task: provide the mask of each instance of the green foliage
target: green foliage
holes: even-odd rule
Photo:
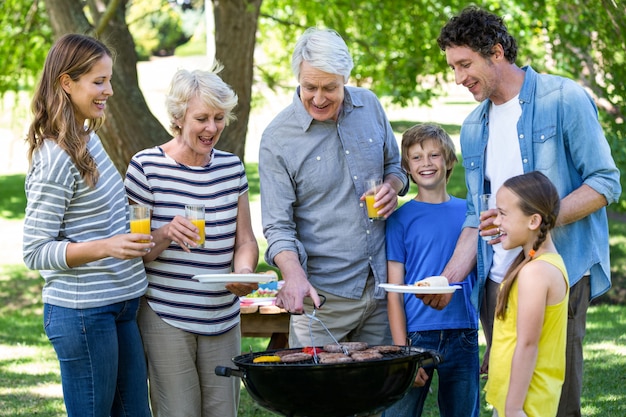
[[[464,1],[451,0],[443,2],[405,0],[370,2],[356,2],[348,0],[264,0],[262,7],[262,18],[259,23],[260,32],[258,42],[264,52],[258,73],[270,87],[282,86],[286,79],[291,86],[295,83],[289,67],[293,45],[297,36],[310,26],[325,27],[337,30],[347,42],[355,62],[352,83],[370,88],[380,96],[384,96],[401,105],[426,104],[436,95],[445,94],[441,85],[454,79],[447,69],[444,55],[435,43],[440,29],[450,17],[469,4]],[[626,116],[626,85],[622,82],[626,77],[625,53],[626,47],[626,17],[623,6],[613,0],[547,0],[508,0],[500,1],[485,0],[474,3],[503,17],[509,30],[519,41],[518,66],[532,64],[535,69],[564,75],[583,83],[593,94],[600,107],[600,117],[615,159],[623,174],[626,173],[626,154],[624,120]],[[626,201],[621,201],[617,208],[626,211]],[[626,185],[626,175],[622,175],[622,183]]]
[[[445,94],[442,87],[453,76],[436,41],[441,28],[451,16],[467,5],[464,1],[435,2],[431,0],[408,0],[361,2],[342,0],[265,0],[262,5],[258,43],[265,51],[259,73],[270,87],[282,84],[277,80],[293,80],[290,69],[291,54],[297,37],[308,27],[314,26],[334,29],[345,39],[355,62],[351,83],[370,88],[380,96],[390,97],[393,103],[403,105],[428,103],[435,96]],[[544,56],[544,52],[534,39],[534,34],[539,30],[528,13],[517,6],[517,2],[512,0],[502,1],[488,0],[479,3],[497,13],[507,13],[511,31],[519,37],[532,40],[528,45],[521,45],[526,56],[533,59]]]
[[[355,60],[352,82],[371,89],[380,96],[389,97],[393,103],[404,105],[426,104],[436,95],[445,94],[444,84],[454,79],[436,42],[441,26],[469,3],[463,0],[394,0],[368,1],[336,0],[263,0],[258,35],[255,74],[272,89],[292,88],[295,84],[290,68],[290,56],[297,36],[309,26],[328,27],[337,30],[346,40]],[[615,159],[622,173],[626,174],[626,155],[624,120],[626,116],[626,47],[626,16],[622,2],[613,0],[482,0],[475,3],[502,16],[519,43],[518,65],[531,64],[538,70],[561,74],[582,82],[593,95],[599,107],[600,118]],[[32,87],[53,38],[42,0],[2,0],[0,8],[0,93]],[[139,55],[145,59],[155,53],[168,54],[188,39],[201,18],[202,0],[193,0],[193,9],[185,12],[164,0],[136,0],[128,2],[127,21],[136,43]],[[617,204],[617,209],[626,210],[626,200]],[[622,174],[622,182],[626,187],[626,176]]]
[[[626,149],[625,145],[626,133],[625,129],[626,107],[626,85],[623,81],[626,77],[626,15],[623,2],[617,2],[613,0],[570,0],[566,2],[558,1],[552,3],[545,26],[553,53],[552,57],[557,68],[573,78],[581,81],[592,93],[599,107],[599,114],[616,162],[621,171],[622,188],[626,185]],[[622,200],[617,205],[622,211],[626,209],[626,201]]]
[[[47,19],[43,1],[35,0],[28,1],[24,0],[3,0],[0,5],[0,96],[9,91],[16,91],[33,88],[36,77],[40,70],[52,41],[52,32]]]
[[[134,40],[137,53],[140,60],[146,60],[153,55],[172,55],[176,47],[188,41],[191,36],[183,31],[182,11],[163,0],[137,0],[130,3],[127,12],[127,23]]]

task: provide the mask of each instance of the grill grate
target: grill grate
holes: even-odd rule
[[[428,359],[432,358],[432,352],[412,346],[401,346],[401,351],[381,353],[383,358],[378,358],[362,360],[356,360],[351,362],[331,363],[323,364],[314,362],[313,358],[305,361],[293,362],[263,362],[253,363],[254,359],[261,356],[271,356],[280,353],[278,356],[288,353],[296,353],[304,351],[298,348],[292,349],[266,351],[262,352],[251,352],[247,354],[239,356],[237,359],[239,363],[257,367],[268,367],[301,366],[316,366],[339,365],[346,365],[362,363],[378,362],[406,358],[406,357],[420,355],[424,359]],[[376,348],[376,346],[370,346],[368,349]]]

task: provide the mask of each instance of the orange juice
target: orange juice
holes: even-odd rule
[[[495,229],[497,226],[493,224],[481,229],[481,231],[485,231],[493,229]],[[481,236],[483,240],[488,241],[493,239],[497,236],[493,235],[495,236]],[[483,216],[481,215],[485,212],[481,212],[480,215]],[[491,216],[494,217],[496,216]]]
[[[200,240],[196,242],[198,246],[199,247],[203,247],[205,242],[205,219],[192,219],[191,222],[199,229],[198,233],[200,236]]]
[[[377,208],[374,208],[375,199],[375,195],[374,194],[370,194],[365,196],[366,205],[369,219],[382,219],[383,217],[379,215],[378,210]]]
[[[150,218],[146,218],[144,219],[134,219],[130,221],[130,229],[131,233],[151,234]],[[151,242],[148,240],[140,240],[140,242],[145,243]]]

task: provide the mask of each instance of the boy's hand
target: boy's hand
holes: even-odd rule
[[[451,299],[453,294],[414,294],[417,298],[421,299],[424,304],[433,308],[437,310],[441,310],[447,306]]]

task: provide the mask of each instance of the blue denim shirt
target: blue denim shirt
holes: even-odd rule
[[[268,243],[264,258],[272,266],[275,255],[285,250],[297,253],[310,282],[318,289],[347,298],[360,299],[371,267],[377,284],[386,282],[385,221],[369,221],[365,206],[359,199],[365,190],[364,180],[369,177],[383,178],[388,175],[396,175],[405,185],[403,193],[408,189],[408,179],[401,167],[398,144],[381,104],[371,91],[354,87],[345,87],[344,102],[337,122],[332,121],[320,122],[313,119],[305,109],[296,90],[292,103],[271,122],[263,133],[260,146],[259,165],[263,230]],[[376,298],[385,298],[385,290],[376,287]]]
[[[572,80],[552,75],[539,74],[530,67],[524,67],[526,74],[519,96],[522,113],[517,125],[517,130],[524,172],[540,171],[550,178],[563,198],[581,186],[585,184],[604,196],[609,204],[617,201],[621,192],[618,170],[612,157],[610,148],[598,121],[597,108],[591,97]],[[608,290],[611,284],[609,254],[607,208],[603,208],[580,220],[556,229],[551,233],[557,249],[565,261],[571,285],[576,284],[588,270],[591,274],[591,297],[595,298]],[[476,211],[477,197],[489,187],[484,178],[485,154],[488,137],[488,131],[490,100],[485,100],[467,117],[462,126],[460,139],[468,193],[467,198],[468,210],[464,227],[478,227],[479,221]],[[491,247],[478,238],[478,262],[479,286],[483,285],[492,263],[493,252]],[[473,301],[477,302],[478,293],[474,292]]]

